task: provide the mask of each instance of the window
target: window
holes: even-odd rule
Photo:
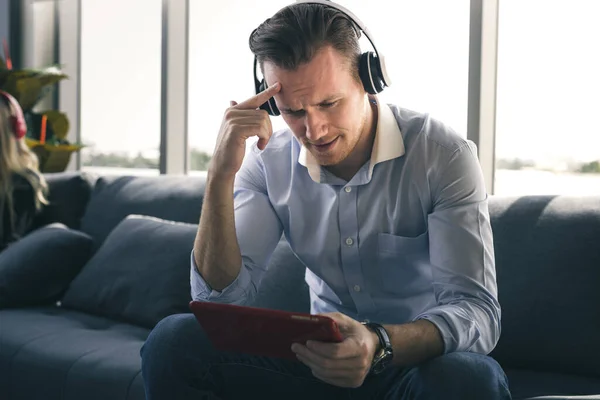
[[[81,138],[86,147],[82,152],[82,169],[96,171],[103,174],[158,174],[159,147],[161,123],[161,50],[162,28],[162,0],[82,0],[81,8]]]
[[[580,195],[600,195],[600,137],[595,118],[600,108],[600,58],[598,54],[600,27],[597,22],[600,17],[600,2],[593,0],[530,0],[518,1],[502,0],[499,7],[498,69],[495,194],[503,195],[561,194]]]
[[[190,154],[190,171],[204,171],[212,155],[225,109],[229,107],[229,100],[240,102],[254,95],[253,66],[253,56],[248,45],[248,39],[251,33],[260,23],[283,7],[290,4],[290,0],[270,0],[252,3],[245,0],[223,0],[215,3],[195,1],[190,2],[189,41],[189,110],[188,131]],[[282,117],[275,117],[272,123],[275,130],[285,127]]]
[[[373,35],[380,51],[384,53],[393,84],[380,95],[382,100],[421,112],[427,112],[444,122],[466,138],[468,77],[469,25],[469,0],[434,0],[402,2],[390,2],[386,0],[338,0],[338,3],[348,8],[364,22]],[[244,100],[254,94],[252,75],[253,56],[248,47],[248,38],[253,29],[281,8],[290,4],[291,0],[270,0],[251,4],[244,0],[224,0],[214,4],[196,1],[190,2],[189,95],[189,120],[188,129],[191,170],[204,170],[214,148],[224,110],[228,107],[230,100]],[[274,130],[286,126],[281,117],[273,118]],[[364,51],[373,50],[363,37],[361,44]]]
[[[451,127],[462,136],[466,138],[467,124],[469,42],[469,28],[470,0],[428,0],[393,2],[385,0],[341,0],[337,2],[352,11],[367,27],[374,37],[376,44],[385,57],[387,67],[393,83],[381,93],[380,98],[389,103],[420,112],[428,113]],[[363,51],[371,50],[368,41],[364,40]]]

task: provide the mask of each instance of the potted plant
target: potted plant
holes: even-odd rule
[[[27,133],[25,139],[28,146],[38,157],[41,172],[60,172],[64,171],[69,162],[72,153],[80,150],[83,146],[79,144],[71,143],[66,139],[69,131],[69,120],[66,114],[57,110],[33,111],[36,106],[52,87],[62,80],[69,78],[56,66],[51,66],[41,69],[13,69],[7,47],[5,42],[4,50],[5,58],[0,57],[0,89],[9,93],[19,102],[23,110],[27,126]]]

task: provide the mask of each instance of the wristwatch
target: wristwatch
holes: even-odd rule
[[[389,336],[386,330],[381,324],[370,322],[362,322],[362,324],[372,331],[378,336],[380,348],[376,353],[372,362],[370,373],[375,374],[375,375],[381,373],[391,362],[393,358],[393,350]]]

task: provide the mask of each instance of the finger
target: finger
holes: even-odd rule
[[[322,357],[330,359],[334,359],[345,360],[360,357],[361,352],[355,341],[347,339],[339,343],[332,343],[307,340],[306,346],[308,349]]]
[[[225,116],[227,120],[233,120],[242,117],[249,117],[257,119],[266,119],[270,116],[268,114],[265,110],[259,109],[239,109],[234,106],[226,110]]]
[[[298,346],[294,346],[292,350],[298,355],[311,362],[313,365],[317,365],[323,368],[329,369],[342,370],[354,370],[359,367],[360,361],[362,359],[358,358],[334,359],[325,357],[312,351],[306,347],[300,345]]]
[[[339,329],[341,333],[351,332],[354,320],[343,314],[338,312],[331,312],[329,313],[325,313],[317,314],[328,317],[334,320]]]
[[[252,136],[258,136],[259,140],[257,144],[260,150],[264,150],[273,133],[272,123],[265,111],[261,110],[260,112],[255,110],[238,110],[238,112],[245,113],[238,116],[232,117],[228,121],[229,124],[235,124],[236,130],[239,130],[243,132],[243,137],[246,139]]]
[[[257,148],[262,151],[265,149],[268,143],[268,140],[267,140],[260,138],[259,139],[257,142]]]
[[[254,109],[258,108],[276,94],[280,90],[281,86],[278,82],[263,91],[252,97],[246,100],[241,103],[237,104],[236,108],[241,109]]]
[[[227,117],[227,122],[231,125],[239,126],[242,125],[250,125],[254,124],[267,126],[266,122],[268,119],[265,112],[261,110],[259,113],[257,110],[236,110],[236,112]]]
[[[263,151],[271,137],[272,132],[267,129],[264,123],[256,123],[237,125],[237,129],[239,129],[241,133],[239,135],[235,135],[232,137],[240,137],[246,140],[256,135],[261,143],[262,148],[258,147]]]

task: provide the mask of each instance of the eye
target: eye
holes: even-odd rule
[[[325,108],[330,108],[337,104],[337,101],[332,101],[334,102],[322,103],[321,106]]]

